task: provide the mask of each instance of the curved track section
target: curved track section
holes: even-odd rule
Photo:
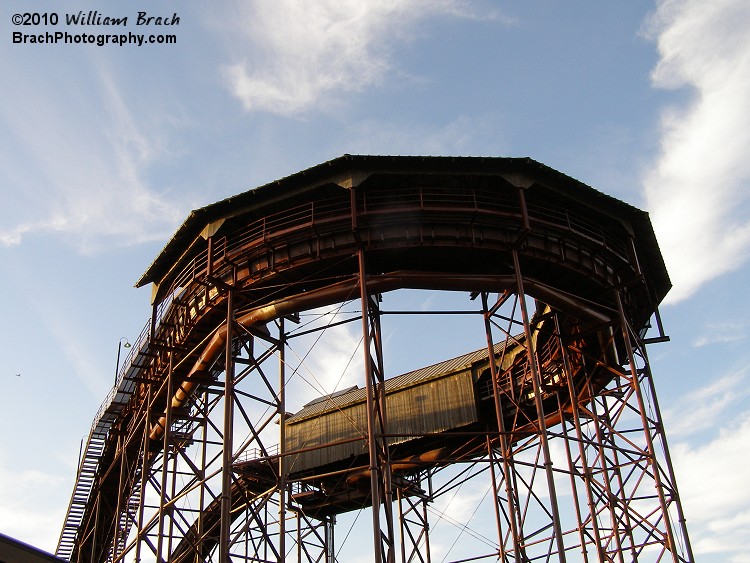
[[[137,284],[153,284],[154,314],[139,349],[123,368],[117,388],[128,390],[127,395],[102,407],[109,415],[106,429],[91,430],[92,459],[84,459],[58,553],[74,561],[113,561],[142,548],[189,561],[189,546],[196,546],[203,558],[218,540],[205,541],[204,525],[215,538],[223,510],[218,492],[201,514],[177,524],[185,536],[179,547],[161,544],[165,507],[149,520],[143,507],[160,503],[141,492],[150,482],[165,500],[167,455],[191,447],[196,419],[194,398],[220,390],[219,377],[232,362],[231,351],[254,337],[267,338],[273,323],[309,310],[354,299],[367,303],[379,294],[407,288],[460,291],[475,295],[527,295],[573,320],[602,344],[600,330],[624,322],[637,334],[644,330],[671,286],[647,214],[528,158],[371,157],[346,155],[330,162],[192,212]],[[232,514],[240,508],[238,490],[253,491],[243,478],[233,479],[233,500],[224,507]],[[620,335],[604,347],[624,352],[627,345]],[[181,415],[186,422],[183,434],[174,424]],[[271,463],[270,480],[279,480]],[[526,319],[524,328],[533,330],[533,322]],[[520,340],[536,338],[528,331]]]

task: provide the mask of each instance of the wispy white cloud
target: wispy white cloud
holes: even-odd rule
[[[361,334],[357,329],[362,327],[357,322],[332,329],[316,347],[316,352],[308,361],[311,370],[319,384],[326,393],[332,393],[355,385],[364,386],[364,354],[361,343],[362,339]]]
[[[439,15],[460,18],[501,20],[505,23],[512,23],[495,8],[481,9],[457,0],[324,0],[311,3],[301,3],[294,0],[281,0],[276,2],[254,2],[238,6],[242,27],[244,58],[223,67],[223,74],[231,91],[249,111],[265,111],[285,115],[293,115],[336,102],[341,93],[357,92],[380,83],[393,65],[393,51],[419,34],[418,22]]]
[[[747,388],[746,381],[747,369],[731,373],[712,381],[707,385],[681,397],[672,408],[665,410],[664,415],[670,436],[679,437],[694,435],[712,427],[717,424],[717,419],[722,413],[729,412],[732,407],[736,407],[744,402],[750,393]]]
[[[746,150],[750,144],[750,35],[746,32],[750,19],[750,4],[744,0],[718,0],[714,2],[661,0],[653,17],[649,20],[648,31],[656,40],[660,59],[652,75],[654,85],[661,88],[688,90],[691,95],[684,107],[672,107],[663,112],[661,126],[661,152],[653,168],[645,178],[647,203],[674,286],[667,301],[674,302],[687,298],[708,280],[742,266],[750,253],[749,191],[750,165]]]
[[[291,375],[287,389],[292,396],[303,398],[302,403],[320,396],[340,391],[352,386],[364,387],[364,355],[362,346],[361,323],[355,322],[329,328],[323,328],[351,318],[350,314],[343,313],[336,307],[324,307],[307,312],[301,329],[306,330],[316,327],[322,330],[291,340],[287,360]],[[300,408],[302,404],[289,405],[292,410]]]
[[[739,370],[716,380],[701,388],[680,398],[671,409],[664,412],[666,425],[671,441],[671,455],[694,553],[706,556],[711,554],[723,561],[748,561],[750,533],[747,522],[750,517],[747,507],[750,502],[750,492],[746,485],[746,468],[750,466],[750,412],[741,410],[750,393],[747,389],[747,370]],[[701,442],[698,436],[711,432],[711,437]]]
[[[69,237],[72,244],[85,252],[113,245],[129,245],[166,236],[187,210],[178,208],[148,184],[145,175],[149,165],[164,154],[158,142],[160,135],[148,129],[147,122],[136,119],[109,71],[100,70],[92,74],[91,88],[80,101],[63,94],[53,97],[35,91],[35,84],[16,86],[12,94],[5,94],[6,108],[0,115],[10,135],[16,141],[12,157],[19,165],[0,170],[14,189],[7,192],[4,227],[0,231],[0,244],[7,246],[20,244],[24,236],[39,233]],[[29,173],[19,178],[18,169],[26,169]]]
[[[729,322],[725,323],[715,323],[707,324],[703,329],[703,333],[693,341],[693,347],[702,347],[713,344],[723,344],[740,341],[746,338],[747,327],[744,323]]]
[[[686,443],[678,443],[672,447],[672,456],[683,506],[685,511],[693,549],[696,555],[719,554],[732,554],[732,561],[748,561],[750,540],[750,512],[747,508],[750,504],[750,490],[747,486],[747,474],[741,469],[750,467],[750,413],[746,412],[722,430],[718,437],[703,446],[696,446]]]

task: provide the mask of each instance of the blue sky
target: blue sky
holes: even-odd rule
[[[746,477],[750,459],[748,257],[750,246],[750,34],[750,5],[745,0],[590,2],[492,2],[488,0],[318,1],[88,0],[4,0],[0,16],[0,272],[0,345],[3,404],[0,417],[0,531],[53,552],[71,492],[80,443],[113,380],[119,338],[135,339],[150,315],[150,290],[132,287],[189,211],[345,153],[528,156],[650,212],[674,286],[661,311],[671,343],[651,346],[650,354],[694,549],[701,561],[750,561],[750,491]],[[146,30],[177,35],[175,46],[13,45],[11,33],[45,31],[11,25],[11,15],[30,10],[71,14],[85,9],[135,20],[138,11],[181,17],[179,26]]]

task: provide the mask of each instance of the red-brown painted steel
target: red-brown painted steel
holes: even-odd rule
[[[57,553],[74,561],[167,560],[207,559],[215,550],[218,561],[229,561],[234,550],[261,550],[265,558],[284,560],[295,542],[298,560],[333,560],[334,503],[313,522],[293,500],[286,492],[300,486],[310,494],[326,475],[288,475],[281,455],[271,455],[261,436],[275,418],[284,426],[287,401],[265,374],[264,362],[288,342],[282,319],[316,308],[360,298],[368,405],[369,488],[360,500],[372,506],[375,559],[395,562],[398,527],[402,558],[430,542],[426,516],[422,524],[393,526],[392,499],[424,495],[425,502],[440,493],[419,489],[416,479],[432,479],[449,460],[486,464],[491,474],[498,539],[494,557],[519,562],[539,547],[528,540],[524,507],[533,491],[519,486],[523,467],[513,461],[520,443],[538,446],[550,504],[540,503],[540,514],[550,514],[549,555],[561,561],[571,552],[571,536],[583,546],[595,545],[599,557],[661,549],[655,560],[692,561],[684,522],[674,531],[667,515],[674,504],[681,511],[660,421],[643,416],[646,449],[634,464],[645,474],[666,475],[666,484],[658,480],[660,524],[643,518],[633,525],[647,530],[628,539],[602,529],[603,515],[642,518],[629,504],[628,487],[606,437],[590,437],[582,427],[610,414],[593,411],[597,396],[610,382],[631,376],[635,389],[644,384],[653,396],[651,376],[637,360],[632,345],[671,286],[646,214],[529,159],[347,156],[193,212],[138,283],[153,283],[154,316],[123,366],[114,391],[125,399],[105,405],[95,421]],[[449,459],[432,460],[391,482],[382,345],[377,308],[369,306],[378,295],[402,289],[447,290],[482,296],[487,349],[494,350],[500,305],[515,301],[522,318],[514,324],[522,339],[503,331],[506,347],[525,345],[528,363],[511,369],[529,369],[528,406],[521,406],[513,373],[503,385],[493,361],[488,367],[494,392],[493,426],[473,432]],[[540,325],[527,310],[526,296],[575,321],[556,331],[560,342],[555,362],[563,366],[559,389],[543,378],[541,353],[533,348]],[[584,489],[588,507],[575,506],[575,533],[562,527],[549,441],[565,443],[570,482]],[[257,464],[240,471],[236,456],[255,447],[263,451]],[[253,378],[264,381],[264,397],[233,388]],[[606,329],[616,334],[593,360],[582,346],[605,340]],[[237,446],[233,439],[238,424],[249,427],[249,438]],[[629,358],[625,370],[612,362],[619,346]],[[256,402],[269,410],[256,422],[248,412]],[[291,536],[289,510],[297,510],[297,540]],[[590,476],[594,462],[604,474],[602,482]],[[638,393],[632,397],[643,414],[648,407]],[[497,307],[489,307],[488,292],[500,294]],[[180,503],[199,497],[198,511]],[[224,424],[214,424],[212,412],[223,412]],[[407,551],[406,532],[418,538]],[[666,450],[665,460],[653,445],[654,439]],[[185,454],[191,447],[198,450],[195,462]],[[224,451],[217,459],[210,451],[217,446]],[[687,548],[677,550],[675,533]],[[219,474],[221,494],[211,479]],[[416,515],[418,502],[404,512]],[[576,482],[579,465],[586,475]]]

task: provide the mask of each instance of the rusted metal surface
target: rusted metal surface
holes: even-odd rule
[[[284,560],[294,543],[299,561],[333,560],[333,513],[372,505],[374,550],[379,561],[395,561],[398,549],[397,530],[423,539],[400,542],[402,558],[428,545],[428,524],[395,523],[391,505],[397,499],[403,514],[426,515],[427,500],[439,497],[444,489],[431,483],[451,461],[481,465],[491,477],[498,537],[492,556],[519,561],[539,554],[541,536],[548,556],[562,561],[570,551],[591,548],[602,558],[657,552],[653,560],[691,561],[684,522],[673,529],[667,514],[680,504],[669,463],[659,418],[649,415],[648,396],[655,400],[640,335],[670,285],[647,214],[531,160],[498,158],[374,157],[346,156],[193,212],[137,284],[153,283],[154,315],[120,372],[113,396],[96,418],[57,553],[75,561],[231,559],[231,554],[261,549],[263,560]],[[424,428],[423,451],[398,450],[415,429],[400,418],[400,405],[389,412],[378,299],[403,288],[482,295],[483,309],[476,317],[485,332],[488,350],[524,350],[486,373],[482,381],[490,384],[478,420],[495,420],[451,441],[445,457],[419,458],[435,449],[433,438],[459,419]],[[275,423],[288,424],[283,384],[267,374],[270,359],[290,344],[283,320],[323,306],[359,301],[365,364],[364,467],[368,488],[355,478],[352,490],[335,488],[335,499],[323,500],[314,517],[292,501],[326,493],[324,470],[346,483],[346,471],[321,463],[296,474],[282,462],[303,450],[284,441],[284,457],[274,453],[265,436]],[[619,406],[641,412],[645,447],[631,463],[642,482],[659,473],[658,515],[643,518],[634,495],[642,491],[623,475],[619,457],[627,455],[617,427]],[[569,459],[563,471],[577,487],[575,510],[558,511],[549,442],[563,444]],[[532,319],[532,299],[548,326],[562,319],[559,330],[545,333],[549,347],[535,345],[541,325]],[[521,486],[529,466],[547,490],[545,502]],[[526,518],[529,504],[539,503],[539,529]],[[255,465],[237,462],[252,449],[258,450]],[[520,461],[534,447],[541,462]],[[561,525],[570,511],[578,514],[574,523]],[[296,511],[296,531],[291,530],[290,507]],[[625,392],[643,388],[647,399]],[[675,533],[688,549],[676,549]],[[633,530],[621,536],[620,521]]]

